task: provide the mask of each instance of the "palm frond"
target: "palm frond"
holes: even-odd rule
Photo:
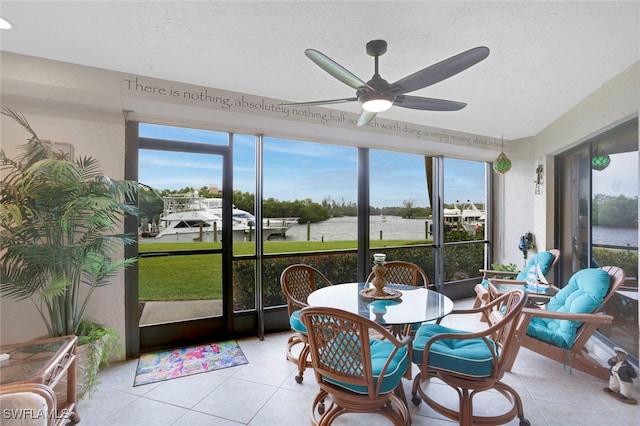
[[[39,311],[51,335],[71,334],[77,329],[95,289],[108,284],[115,273],[130,266],[136,259],[118,259],[123,245],[135,242],[135,236],[117,232],[127,214],[137,215],[137,208],[129,203],[137,197],[137,182],[112,180],[101,171],[99,161],[91,156],[70,161],[55,155],[47,145],[42,143],[23,115],[4,107],[1,113],[12,118],[29,133],[30,137],[20,156],[14,160],[7,158],[4,152],[0,151],[0,167],[3,172],[0,187],[0,254],[0,294],[17,300],[30,299]],[[81,286],[87,284],[89,288],[81,292]]]

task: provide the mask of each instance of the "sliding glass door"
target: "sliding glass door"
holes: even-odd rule
[[[638,317],[638,180],[638,123],[636,118],[601,134],[574,150],[559,157],[556,166],[558,171],[559,241],[562,254],[559,282],[564,284],[578,270],[586,268],[612,265],[622,268],[627,276],[623,286],[610,300],[604,308],[605,312],[615,318],[613,324],[599,327],[600,336],[612,346],[616,345],[625,348],[637,361],[639,344]]]

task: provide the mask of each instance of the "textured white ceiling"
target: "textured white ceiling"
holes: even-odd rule
[[[14,25],[13,30],[0,32],[1,50],[295,102],[351,97],[355,91],[327,74],[304,55],[305,48],[316,48],[364,80],[372,78],[374,59],[365,53],[365,44],[374,38],[388,41],[388,52],[380,58],[380,75],[391,82],[473,47],[486,45],[492,51],[487,59],[456,76],[411,94],[467,102],[468,106],[460,112],[426,112],[394,107],[379,117],[508,139],[532,136],[640,58],[640,1],[613,2],[449,1],[145,1],[1,1],[0,14]],[[333,105],[332,108],[359,113],[359,103]]]

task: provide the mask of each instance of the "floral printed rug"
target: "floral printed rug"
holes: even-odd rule
[[[220,342],[162,351],[141,355],[138,363],[136,376],[133,386],[137,386],[176,378],[230,367],[249,363],[236,340]]]

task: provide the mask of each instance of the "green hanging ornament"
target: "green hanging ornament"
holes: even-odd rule
[[[605,153],[599,153],[597,149],[593,156],[591,161],[592,169],[599,171],[601,171],[608,167],[611,161],[610,156]]]
[[[504,140],[502,139],[501,153],[499,155],[496,159],[493,164],[493,169],[497,172],[503,174],[507,172],[511,169],[512,163],[503,151],[504,144]]]

